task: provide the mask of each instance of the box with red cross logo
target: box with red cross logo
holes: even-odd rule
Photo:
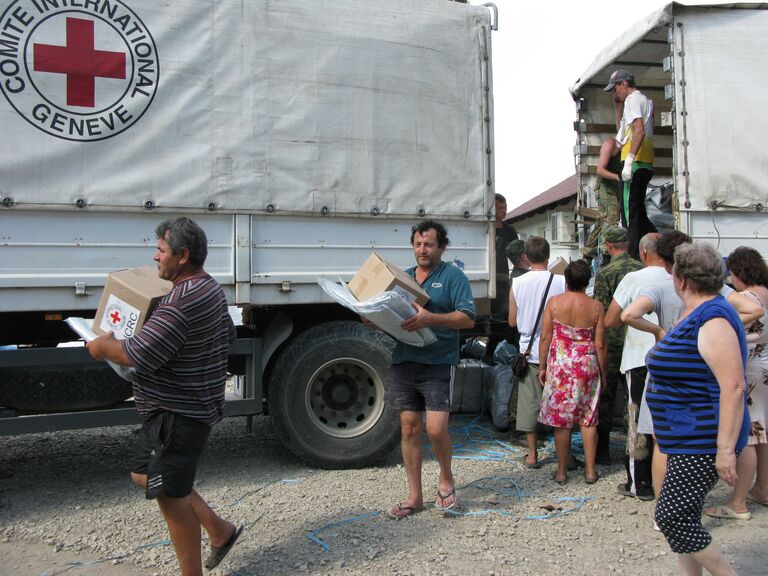
[[[117,339],[126,339],[137,333],[151,313],[158,301],[170,291],[172,283],[159,278],[155,268],[148,266],[139,268],[120,270],[109,274],[92,327],[94,332],[101,334],[112,331]]]

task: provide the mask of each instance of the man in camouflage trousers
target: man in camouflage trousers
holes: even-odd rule
[[[615,141],[611,139],[604,142],[601,149],[597,170],[598,176],[596,186],[596,193],[599,215],[596,221],[592,226],[589,236],[581,252],[585,259],[590,260],[596,256],[600,237],[608,227],[618,224],[619,220],[619,213],[618,198],[620,181],[619,174],[621,170],[621,162],[618,154],[614,153]]]
[[[602,464],[610,464],[609,437],[612,427],[617,386],[623,377],[620,373],[620,368],[626,331],[626,325],[619,328],[606,329],[607,354],[606,381],[603,385],[599,403],[598,440],[596,462]],[[604,246],[611,259],[609,263],[599,268],[596,274],[593,297],[607,310],[612,300],[616,287],[627,273],[642,269],[642,264],[627,254],[629,244],[627,230],[618,226],[611,226],[604,231]]]

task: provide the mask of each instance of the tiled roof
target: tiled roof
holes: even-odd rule
[[[549,208],[565,202],[576,196],[578,187],[578,176],[574,174],[556,185],[512,210],[507,215],[505,220],[510,221],[514,221],[543,211]]]

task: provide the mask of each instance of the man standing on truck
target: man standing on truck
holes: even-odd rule
[[[157,240],[155,257],[160,277],[173,283],[170,293],[162,299],[139,333],[127,340],[116,340],[111,332],[94,340],[86,346],[96,360],[111,360],[121,365],[135,367],[134,395],[136,407],[143,420],[131,473],[133,483],[145,490],[147,499],[156,499],[166,522],[183,576],[202,575],[201,546],[201,525],[207,531],[211,544],[211,552],[204,564],[209,570],[218,565],[238,538],[243,529],[219,517],[193,488],[197,465],[212,426],[222,418],[229,346],[235,332],[222,288],[203,268],[207,253],[207,239],[203,230],[192,220],[181,217],[161,223],[156,230]]]
[[[639,260],[639,241],[646,233],[658,231],[648,218],[645,206],[646,188],[653,175],[654,152],[652,143],[653,129],[653,102],[640,92],[636,86],[634,76],[626,70],[619,69],[613,72],[604,90],[611,93],[614,101],[617,129],[616,142],[617,150],[621,148],[621,158],[624,162],[621,177],[623,184],[623,194],[619,194],[620,208],[629,231],[629,255]]]
[[[619,209],[618,205],[621,165],[615,139],[611,138],[602,142],[597,168],[597,175],[596,192],[599,215],[597,220],[593,225],[586,243],[580,251],[584,258],[589,262],[598,255],[600,239],[608,227],[616,225],[619,221]],[[603,257],[601,264],[607,264],[611,259]]]
[[[451,402],[450,395],[451,374],[459,359],[459,330],[472,328],[474,324],[475,308],[469,283],[465,275],[458,267],[442,261],[442,256],[449,243],[446,228],[437,221],[424,220],[412,229],[411,242],[417,265],[405,271],[427,292],[430,299],[424,308],[414,303],[417,313],[402,324],[404,330],[413,331],[428,327],[433,331],[437,339],[434,343],[422,348],[398,342],[394,350],[386,395],[387,405],[400,412],[402,439],[402,453],[407,476],[408,496],[406,500],[394,504],[389,511],[390,516],[397,519],[404,518],[424,508],[421,478],[423,421],[426,410],[426,430],[440,467],[435,507],[444,510],[455,507],[457,499],[451,467],[452,442],[448,429]]]

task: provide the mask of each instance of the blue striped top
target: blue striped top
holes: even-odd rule
[[[711,370],[699,353],[697,340],[700,327],[709,320],[716,318],[724,318],[732,325],[738,336],[743,365],[746,365],[747,347],[744,329],[736,312],[723,296],[719,295],[697,307],[692,313],[682,320],[648,353],[647,360],[649,375],[647,402],[652,415],[655,435],[662,452],[669,454],[714,454],[717,450],[720,388]],[[739,451],[746,445],[750,423],[745,395],[743,421],[736,447]]]

